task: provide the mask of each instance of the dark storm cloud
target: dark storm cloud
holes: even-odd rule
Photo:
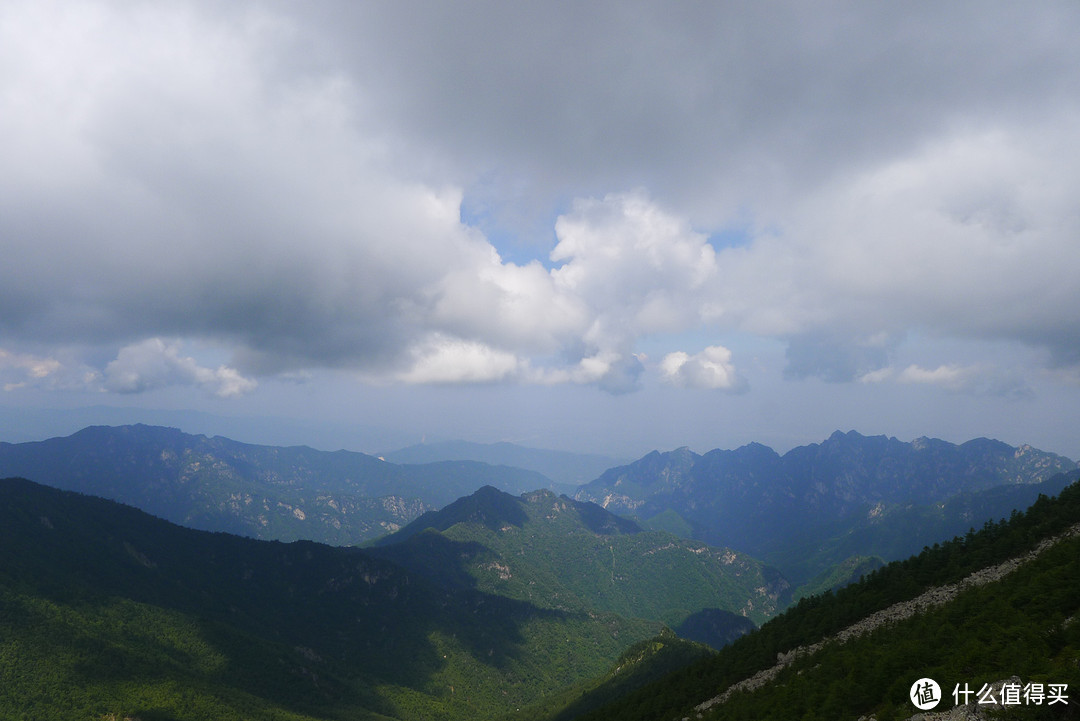
[[[453,172],[493,170],[534,184],[545,203],[566,194],[593,195],[642,185],[682,212],[710,221],[737,204],[788,196],[832,176],[906,152],[958,123],[1022,122],[1062,103],[1072,104],[1080,52],[1073,41],[1077,27],[1076,9],[1062,3],[1035,8],[998,3],[817,4],[783,3],[686,3],[675,6],[652,3],[613,2],[581,4],[422,3],[325,5],[308,17],[313,31],[336,39],[323,52],[362,79],[373,111],[391,118],[406,139],[423,138],[423,153],[436,149]],[[351,21],[333,23],[341,12]]]

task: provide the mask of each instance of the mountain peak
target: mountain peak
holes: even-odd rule
[[[847,441],[854,442],[867,438],[869,437],[865,436],[854,430],[850,430],[845,432],[837,430],[831,434],[827,440],[827,442],[836,442]],[[885,436],[877,436],[880,438],[885,438]]]
[[[441,530],[460,522],[477,523],[491,529],[498,528],[506,524],[520,526],[528,519],[523,507],[524,500],[486,484],[470,495],[460,498],[436,513],[443,517],[442,523],[450,522],[449,525],[443,525]]]
[[[489,485],[482,487],[470,495],[462,497],[439,510],[427,512],[395,533],[384,537],[375,543],[380,546],[390,545],[406,540],[426,530],[444,531],[456,525],[464,523],[480,525],[491,530],[498,530],[507,526],[520,527],[529,519],[524,507],[524,500]]]

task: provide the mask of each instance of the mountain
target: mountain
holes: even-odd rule
[[[1056,475],[1039,483],[996,486],[979,492],[962,492],[940,502],[923,504],[877,504],[864,515],[851,516],[846,527],[836,536],[829,538],[815,538],[764,554],[769,562],[783,568],[794,577],[801,579],[817,571],[819,578],[797,592],[796,596],[815,593],[859,577],[862,573],[885,560],[895,560],[913,555],[926,546],[961,535],[989,520],[1008,517],[1013,510],[1028,508],[1041,495],[1054,496],[1077,478],[1075,471]],[[832,577],[832,583],[821,577]]]
[[[537,701],[522,710],[520,717],[550,721],[569,721],[588,711],[619,702],[621,698],[657,681],[710,655],[709,649],[703,645],[682,639],[666,629],[659,636],[637,643],[625,652],[605,675],[570,689],[563,693]]]
[[[786,605],[789,586],[779,573],[744,554],[655,531],[648,531],[591,503],[578,502],[543,489],[515,497],[488,486],[441,509],[425,514],[395,534],[379,540],[373,553],[426,576],[564,612],[581,612],[594,609],[656,621],[674,627],[704,610],[721,609],[760,624]]]
[[[961,494],[977,494],[996,487],[1036,484],[1077,466],[1072,460],[1025,446],[1014,448],[998,441],[978,439],[959,445],[923,437],[907,444],[894,438],[837,432],[822,443],[796,448],[781,456],[768,447],[755,443],[733,450],[713,450],[701,456],[684,447],[667,453],[654,452],[631,464],[613,468],[580,489],[574,498],[598,503],[611,511],[644,519],[646,524],[669,528],[686,527],[690,536],[711,544],[731,546],[777,565],[791,580],[801,583],[847,557],[843,555],[821,556],[815,564],[800,562],[834,539],[840,539],[874,519],[900,510],[942,503]],[[864,547],[849,549],[849,554],[896,556],[894,550]],[[915,537],[916,547],[943,538]]]
[[[332,547],[304,541],[285,544],[185,529],[121,504],[9,478],[0,484],[0,718],[136,718],[151,721],[190,719],[434,719],[490,719],[604,673],[630,646],[661,631],[658,623],[627,619],[599,610],[558,610],[489,593],[465,583],[446,584],[360,549]]]
[[[348,546],[394,531],[428,510],[443,505],[488,483],[518,493],[551,484],[548,479],[534,472],[467,461],[450,461],[412,466],[396,465],[365,454],[345,451],[325,452],[303,446],[280,447],[246,444],[219,437],[186,434],[171,428],[136,425],[116,427],[92,426],[67,437],[18,444],[0,443],[0,476],[23,476],[54,487],[101,496],[141,508],[151,514],[190,527],[284,541],[306,539]]]
[[[671,661],[663,661],[660,677],[650,672],[651,659],[643,656],[634,674],[655,680],[631,688],[616,686],[618,675],[610,673],[563,709],[536,718],[590,721],[652,721],[656,719],[876,719],[986,719],[987,704],[979,704],[980,695],[997,700],[996,718],[1077,719],[1076,691],[1080,682],[1080,484],[1073,483],[1056,498],[1041,497],[1029,509],[903,560],[897,561],[840,590],[805,599],[776,618],[710,656],[671,671]],[[940,685],[939,705],[933,714],[920,715],[909,695],[917,680],[931,678]]]
[[[459,441],[418,444],[379,455],[387,461],[402,464],[413,464],[452,460],[471,460],[496,465],[503,465],[535,471],[566,487],[555,489],[566,492],[597,477],[609,468],[623,463],[619,459],[597,454],[583,454],[525,447],[506,442],[483,444]]]
[[[716,608],[707,608],[690,615],[675,627],[674,631],[681,638],[702,644],[718,650],[756,629],[755,625],[745,616]]]

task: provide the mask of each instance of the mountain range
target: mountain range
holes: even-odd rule
[[[551,572],[543,561],[500,570],[484,552],[460,554],[465,541],[433,560],[427,553],[452,531],[482,539],[488,533],[524,538],[530,525],[586,538],[647,537],[647,533],[590,505],[584,514],[565,496],[557,514],[546,491],[516,499],[487,488],[376,549],[336,548],[308,542],[269,542],[184,529],[125,506],[16,479],[0,481],[0,718],[72,718],[314,720],[461,719],[635,720],[679,718],[796,719],[914,719],[908,693],[915,680],[926,676],[940,680],[946,704],[952,687],[989,688],[1000,698],[1004,684],[1034,683],[1068,697],[1080,684],[1080,485],[1070,485],[1055,499],[1042,497],[1029,509],[879,570],[837,592],[809,598],[715,653],[677,638],[654,622],[587,607],[581,588],[569,585],[531,601],[487,590],[521,573],[523,582]],[[1075,704],[1034,709],[1022,718],[1074,718]],[[612,545],[579,555],[578,565],[599,569]],[[967,698],[963,718],[982,718],[974,698]],[[658,582],[676,589],[688,582],[670,574]],[[664,562],[648,572],[665,574]]]
[[[338,545],[354,545],[394,531],[425,512],[444,505],[487,484],[517,493],[549,486],[550,480],[536,472],[469,461],[447,461],[417,465],[397,465],[360,452],[323,452],[305,446],[279,447],[241,443],[225,438],[186,434],[176,429],[141,425],[115,427],[93,426],[66,437],[18,444],[0,443],[0,476],[21,476],[59,488],[92,494],[138,507],[154,515],[196,529],[230,532],[268,540],[313,540]]]
[[[633,463],[608,469],[570,496],[552,492],[550,479],[534,471],[467,460],[403,465],[362,454],[252,445],[149,426],[90,427],[67,438],[0,446],[0,473],[30,476],[0,483],[0,717],[184,719],[454,719],[859,718],[907,718],[904,694],[916,669],[960,680],[1001,681],[1008,667],[1038,680],[1074,682],[1080,660],[1076,618],[1080,579],[1073,529],[1080,534],[1076,463],[1060,456],[980,438],[962,445],[841,433],[782,455],[756,443],[733,451],[652,453]],[[911,639],[935,650],[932,664]]]
[[[630,688],[611,672],[565,705],[536,716],[547,721],[653,721],[657,719],[750,719],[765,721],[832,719],[899,721],[1078,718],[1076,692],[1080,683],[1080,487],[1072,471],[1070,484],[1056,498],[1040,497],[1029,509],[925,550],[918,555],[889,564],[841,590],[805,599],[758,630],[707,657],[689,661],[674,671],[658,640],[652,654],[640,653],[635,668],[621,670],[651,680]],[[928,678],[940,686],[933,694],[917,696]],[[935,711],[921,714],[914,701],[932,701]]]
[[[262,719],[357,718],[451,719],[491,718],[599,675],[630,647],[663,631],[659,616],[683,616],[703,603],[760,604],[768,600],[752,586],[762,583],[763,568],[750,558],[641,529],[598,508],[540,490],[519,499],[487,487],[440,512],[376,549],[339,548],[303,541],[286,544],[185,529],[121,504],[8,478],[0,489],[0,717],[51,718],[69,717]],[[635,556],[655,557],[634,567]],[[563,537],[561,548],[546,544]]]
[[[701,456],[685,448],[665,453],[653,452],[631,464],[613,468],[579,489],[574,498],[596,503],[619,514],[640,517],[646,525],[665,528],[714,545],[731,546],[778,566],[795,583],[805,582],[853,554],[881,555],[888,560],[909,555],[927,544],[952,537],[958,522],[977,525],[999,511],[1029,506],[1040,492],[1057,492],[1059,486],[1037,486],[1059,474],[1077,467],[1072,460],[1026,446],[1015,448],[996,440],[978,439],[959,445],[924,437],[908,443],[893,438],[836,432],[823,443],[799,447],[781,455],[764,445],[750,444],[734,450],[713,450]]]
[[[986,438],[959,445],[924,437],[908,443],[892,438],[837,432],[821,443],[798,447],[782,455],[761,444],[697,454],[685,448],[649,454],[632,463],[609,468],[589,483],[575,487],[557,483],[534,469],[540,467],[577,473],[603,459],[495,444],[437,444],[409,447],[390,457],[420,459],[450,455],[532,463],[533,470],[469,460],[447,460],[418,464],[399,464],[362,453],[254,445],[151,426],[89,427],[68,437],[16,444],[0,443],[0,475],[24,476],[46,484],[118,500],[188,527],[234,533],[269,540],[313,540],[339,546],[371,542],[488,484],[514,495],[550,487],[634,520],[643,527],[747,553],[780,570],[800,595],[839,586],[886,561],[897,559],[1031,504],[1040,493],[1052,495],[1061,489],[1059,473],[1077,467],[1072,460],[1026,446],[1014,447]]]

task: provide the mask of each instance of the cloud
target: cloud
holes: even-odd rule
[[[591,383],[616,393],[634,389],[649,368],[638,359],[641,341],[689,332],[778,337],[788,343],[788,377],[849,381],[885,371],[912,328],[947,337],[1016,341],[1046,349],[1058,368],[1080,364],[1079,216],[1080,151],[1077,147],[1080,12],[1073,7],[859,6],[825,13],[802,6],[689,6],[673,12],[640,2],[537,8],[472,4],[450,7],[327,3],[313,9],[261,3],[163,5],[100,1],[72,7],[16,1],[0,7],[0,230],[6,262],[0,266],[0,336],[10,348],[112,348],[116,361],[64,363],[103,376],[108,389],[129,391],[183,382],[223,395],[245,393],[254,377],[342,367],[373,381]],[[670,383],[720,385],[731,364],[709,352],[667,355]],[[162,338],[207,342],[232,351],[227,365],[205,369]],[[708,240],[734,224],[746,232],[734,248]],[[490,208],[472,227],[461,219],[475,208]],[[34,381],[26,367],[10,383]]]
[[[732,351],[721,346],[711,346],[693,356],[681,351],[668,354],[659,362],[663,381],[679,387],[733,391],[744,391],[748,384],[738,373],[732,361]]]
[[[787,365],[784,372],[786,377],[797,379],[817,377],[830,382],[848,382],[867,375],[887,365],[890,353],[899,342],[885,334],[879,333],[869,337],[851,337],[820,331],[815,331],[789,338],[786,353]]]
[[[693,230],[686,221],[663,209],[642,191],[576,201],[571,211],[559,217],[555,225],[557,244],[549,256],[558,265],[550,274],[557,290],[585,308],[589,322],[579,337],[586,348],[616,352],[628,359],[636,339],[656,333],[673,333],[700,326],[716,269],[715,252],[702,234]]]
[[[914,363],[901,368],[890,366],[867,372],[858,378],[858,382],[871,384],[890,383],[938,387],[953,392],[985,396],[1011,397],[1017,399],[1031,399],[1035,393],[1017,370],[977,364],[943,364],[933,368],[926,368]]]
[[[116,357],[100,371],[79,361],[68,353],[63,357],[39,356],[0,349],[0,380],[5,391],[34,388],[52,391],[69,390],[131,394],[172,386],[190,386],[199,388],[213,396],[224,398],[236,397],[254,391],[257,382],[243,376],[236,369],[223,365],[213,368],[201,366],[193,357],[180,355],[180,342],[153,338],[121,348]]]
[[[437,384],[491,382],[505,380],[514,377],[520,372],[522,364],[514,355],[494,349],[477,342],[437,336],[428,340],[417,352],[411,367],[398,376],[398,380],[408,383],[433,383]]]
[[[548,354],[556,352],[583,334],[590,324],[592,311],[581,296],[560,288],[549,272],[537,260],[523,266],[503,261],[495,249],[484,241],[479,241],[465,250],[472,256],[468,259],[459,257],[459,263],[438,280],[433,290],[429,314],[421,320],[440,331],[530,353]]]
[[[550,255],[552,261],[563,264],[551,273],[559,289],[583,298],[597,317],[590,332],[594,338],[616,337],[621,333],[642,334],[679,329],[699,321],[701,294],[716,272],[715,252],[704,235],[692,229],[686,220],[666,211],[643,191],[610,194],[601,199],[577,200],[570,212],[559,217],[554,226],[558,242]]]
[[[822,9],[795,2],[694,5],[671,11],[648,2],[609,2],[536,8],[468,2],[449,7],[427,5],[424,12],[393,5],[326,4],[299,17],[304,31],[322,39],[316,50],[328,64],[344,68],[368,90],[368,102],[428,164],[489,179],[480,189],[485,205],[544,208],[556,197],[599,197],[614,189],[646,185],[677,211],[710,228],[728,220],[735,209],[763,205],[769,211],[832,179],[907,154],[951,125],[991,118],[1017,123],[1072,103],[1080,59],[1074,40],[1080,21],[1076,8],[1060,4],[1027,8],[996,1],[987,5],[920,3],[916,8],[850,4]]]
[[[2,387],[6,391],[11,391],[24,387],[29,383],[37,384],[55,373],[63,367],[56,359],[36,357],[28,354],[14,353],[0,349],[0,374],[5,380]]]
[[[356,80],[320,69],[288,75],[267,58],[292,43],[289,21],[253,7],[233,15],[207,16],[196,6],[167,9],[88,3],[75,17],[55,17],[45,5],[8,8],[27,28],[26,36],[5,35],[20,70],[7,76],[0,102],[9,111],[4,145],[12,150],[0,230],[18,261],[0,268],[0,332],[14,339],[104,345],[141,337],[105,369],[107,388],[132,392],[195,375],[159,337],[203,339],[233,347],[234,382],[221,381],[221,393],[241,392],[246,374],[296,373],[312,367],[351,368],[370,378],[394,378],[409,383],[525,377],[510,367],[523,355],[560,356],[566,373],[548,372],[544,378],[585,378],[616,391],[633,386],[640,371],[632,349],[640,334],[683,326],[695,313],[683,296],[709,268],[712,249],[682,221],[661,213],[641,195],[610,196],[600,201],[581,201],[558,222],[553,272],[538,262],[506,263],[487,239],[461,222],[462,189],[414,180],[409,168],[389,163],[376,132],[363,132],[367,119]],[[27,96],[44,113],[41,124],[19,111]]]
[[[103,382],[106,390],[118,393],[139,393],[171,386],[195,386],[212,395],[223,398],[235,397],[253,391],[257,384],[254,380],[243,377],[237,370],[224,365],[214,368],[201,367],[194,358],[180,355],[180,344],[154,338],[121,348],[117,357],[105,367]]]
[[[641,337],[654,333],[682,331],[702,324],[701,306],[708,295],[708,285],[715,273],[715,252],[703,235],[692,230],[685,221],[663,210],[642,192],[610,194],[601,199],[580,200],[554,223],[557,242],[549,257],[555,266],[549,270],[536,261],[523,266],[505,262],[490,246],[477,241],[437,285],[427,322],[439,333],[452,332],[454,337],[473,339],[455,349],[487,347],[489,360],[497,347],[502,350],[495,374],[502,379],[514,377],[535,382],[589,382],[616,394],[636,389],[644,367],[635,356],[634,346]],[[557,367],[515,366],[510,360],[516,352],[562,356],[565,362]],[[424,369],[398,376],[411,382],[441,376],[424,362]],[[413,355],[430,356],[426,342]]]
[[[42,388],[50,390],[69,390],[93,387],[100,382],[100,373],[87,366],[72,359],[13,352],[0,348],[0,379],[3,390],[8,392],[26,388]]]
[[[722,250],[717,259],[721,302],[728,319],[746,332],[790,338],[788,375],[792,377],[818,376],[830,380],[850,380],[886,364],[892,347],[868,347],[858,339],[883,336],[899,339],[915,328],[945,337],[1018,342],[1048,349],[1055,364],[1080,362],[1080,287],[1070,278],[1080,263],[1080,217],[1070,210],[1069,192],[1080,192],[1079,155],[1065,140],[1064,124],[1080,118],[1072,113],[1023,128],[960,128],[912,153],[827,184],[792,207],[782,225],[758,233],[747,247]]]
[[[624,355],[608,353],[603,353],[583,359],[581,363],[581,368],[586,374],[586,378],[595,377],[597,386],[604,391],[617,395],[628,393],[638,390],[641,376],[645,369],[639,358],[632,354]]]
[[[54,358],[37,357],[27,354],[17,354],[0,349],[0,369],[21,371],[31,378],[38,379],[47,377],[55,373],[62,368],[62,364]]]
[[[939,385],[953,390],[958,390],[970,386],[973,380],[978,373],[978,368],[973,366],[941,365],[934,369],[926,369],[914,364],[908,366],[898,373],[897,381],[901,383],[912,384]]]
[[[1,331],[12,337],[98,344],[159,335],[221,339],[239,347],[238,359],[261,371],[295,370],[310,366],[391,365],[421,333],[414,324],[400,322],[425,303],[425,291],[455,267],[473,240],[459,222],[460,190],[417,183],[380,164],[376,139],[356,132],[355,88],[334,74],[278,75],[270,58],[288,39],[288,27],[252,6],[234,16],[207,16],[196,6],[165,8],[88,2],[79,12],[54,14],[47,3],[9,6],[2,46],[18,61],[0,83],[0,127],[9,170],[0,181],[5,199],[0,227],[8,256],[20,258],[0,271]]]

